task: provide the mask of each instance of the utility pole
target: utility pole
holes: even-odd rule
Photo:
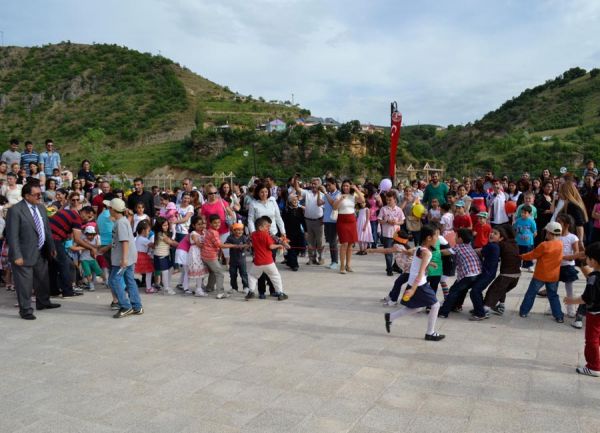
[[[294,93],[291,94],[291,100],[293,106],[294,104]]]

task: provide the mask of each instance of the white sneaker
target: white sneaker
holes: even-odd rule
[[[188,290],[184,290],[184,294],[186,295],[190,295],[194,293],[192,290],[186,289]]]
[[[337,263],[332,263],[328,268],[332,270],[339,270],[339,264]]]
[[[91,292],[95,291],[95,286],[93,282],[90,282],[88,288],[89,291]]]
[[[227,293],[219,293],[216,297],[216,299],[223,299],[228,298],[231,296]]]
[[[583,325],[582,320],[576,320],[572,322],[571,326],[577,329],[582,329]]]
[[[389,307],[396,306],[398,305],[398,302],[395,302],[391,300],[389,300],[383,303],[384,308],[385,307]]]
[[[576,310],[575,305],[569,304],[568,304],[566,308],[567,312],[567,316],[570,318],[575,318],[576,316]]]
[[[176,295],[176,292],[170,289],[165,292],[165,293],[169,295]]]
[[[207,297],[208,295],[204,291],[200,290],[201,291],[196,291],[194,294],[194,296],[199,297]]]

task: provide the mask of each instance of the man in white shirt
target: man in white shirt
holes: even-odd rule
[[[1,160],[7,163],[8,167],[11,167],[14,163],[18,163],[20,166],[21,160],[21,155],[18,150],[19,144],[19,139],[14,138],[10,140],[10,148],[3,153],[1,157]]]
[[[508,223],[509,219],[505,209],[506,196],[502,189],[500,179],[494,179],[492,183],[493,191],[489,194],[487,199],[491,226],[494,227]]]
[[[295,185],[299,199],[303,199],[305,203],[304,215],[307,229],[305,234],[307,243],[309,258],[307,265],[313,264],[318,265],[324,264],[325,262],[322,256],[323,251],[324,237],[323,214],[324,196],[325,190],[319,178],[313,178],[311,181],[311,190],[304,190],[300,188],[297,179]]]

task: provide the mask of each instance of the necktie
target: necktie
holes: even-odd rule
[[[44,243],[44,231],[42,223],[40,218],[38,215],[37,209],[33,206],[31,208],[33,212],[32,212],[35,225],[38,236],[38,249],[41,249]]]

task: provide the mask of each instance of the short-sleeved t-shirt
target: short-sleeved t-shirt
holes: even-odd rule
[[[78,213],[75,211],[67,209],[61,209],[49,219],[50,226],[52,234],[52,239],[60,241],[65,241],[73,231],[75,229],[81,231],[82,221]]]
[[[144,236],[140,235],[138,235],[135,239],[136,250],[141,253],[146,253],[146,255],[149,251],[149,246],[152,242],[150,239]]]
[[[463,214],[465,215],[455,215],[454,218],[453,223],[453,227],[455,231],[459,230],[461,228],[470,228],[472,223],[470,216],[467,214]]]
[[[100,236],[101,244],[103,246],[112,244],[112,232],[114,224],[110,217],[110,212],[108,209],[104,209],[99,215],[97,219],[97,225]]]
[[[273,258],[270,246],[274,244],[275,242],[268,232],[258,230],[253,232],[251,236],[252,244],[254,252],[254,259],[253,263],[258,266],[273,264]]]
[[[516,234],[516,241],[519,246],[534,246],[534,233],[538,230],[534,219],[530,218],[525,219],[518,217],[514,225],[514,227]]]
[[[121,217],[115,221],[112,234],[111,262],[112,266],[120,266],[121,260],[123,256],[123,242],[128,241],[128,254],[126,258],[126,266],[130,266],[136,263],[137,259],[137,252],[135,244],[135,239],[133,235],[132,229],[128,219],[124,217]]]
[[[559,238],[563,244],[563,257],[568,255],[572,255],[574,253],[573,244],[579,242],[579,238],[575,235],[569,232],[566,236],[562,236]],[[572,260],[566,260],[562,259],[561,266],[567,266],[569,265],[574,266],[576,261]]]

